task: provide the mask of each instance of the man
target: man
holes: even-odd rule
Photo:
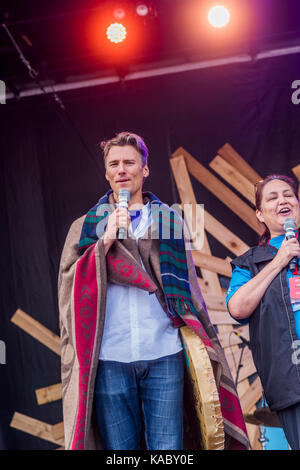
[[[143,181],[149,176],[148,150],[142,138],[135,134],[123,132],[103,145],[106,176],[111,188],[87,214],[73,223],[66,240],[61,261],[59,279],[59,297],[62,355],[63,403],[66,449],[139,449],[142,438],[147,449],[158,450],[162,449],[179,450],[183,448],[183,436],[187,434],[183,424],[184,402],[184,361],[179,326],[188,325],[204,341],[221,377],[219,391],[222,402],[227,448],[247,448],[248,440],[237,397],[228,367],[214,329],[209,320],[199,288],[191,256],[185,249],[184,236],[178,236],[182,222],[177,214],[159,201],[153,194],[142,192]],[[190,403],[184,417],[189,422],[189,448],[199,448],[199,427]],[[120,189],[127,189],[130,193],[128,208],[118,207]],[[126,228],[129,236],[124,240],[118,240],[119,228]],[[170,229],[169,235],[162,235],[166,226]]]

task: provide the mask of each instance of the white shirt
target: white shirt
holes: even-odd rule
[[[172,322],[164,311],[155,295],[133,286],[121,286],[108,282],[107,292],[106,316],[100,354],[100,359],[127,363],[142,360],[151,360],[174,354],[182,350],[182,346],[178,329],[173,327]],[[149,226],[150,220],[150,207],[149,203],[143,207],[140,222],[133,232],[131,223],[129,229],[137,239],[143,235]]]

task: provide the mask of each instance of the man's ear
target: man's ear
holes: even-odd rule
[[[264,219],[263,215],[261,211],[257,209],[256,211],[256,215],[258,219],[261,223],[264,223]]]
[[[150,172],[149,169],[148,165],[145,165],[143,168],[143,177],[146,178],[148,177]]]

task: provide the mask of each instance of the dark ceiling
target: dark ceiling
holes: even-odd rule
[[[126,76],[129,72],[173,64],[180,64],[243,53],[255,54],[263,50],[300,44],[300,0],[225,0],[221,3],[228,6],[231,12],[231,20],[228,26],[222,30],[217,30],[208,26],[207,15],[208,8],[220,2],[213,0],[154,0],[147,2],[151,7],[151,14],[144,19],[136,15],[135,10],[138,1],[54,0],[37,1],[3,0],[0,9],[1,21],[8,28],[0,27],[0,50],[1,64],[0,79],[4,80],[9,90],[17,93],[25,89],[37,86],[33,79],[36,71],[39,82],[55,84],[109,75]],[[127,25],[128,37],[124,43],[119,45],[109,44],[105,36],[106,25],[114,21],[113,12],[116,7],[123,7],[127,14],[123,22]]]

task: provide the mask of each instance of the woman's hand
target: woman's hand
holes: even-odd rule
[[[294,257],[300,256],[300,247],[297,238],[293,238],[288,240],[285,239],[273,260],[266,265],[260,272],[249,281],[238,289],[228,302],[228,307],[232,316],[238,319],[244,319],[249,317],[257,307],[267,289],[275,277],[279,274],[282,269],[286,267],[290,260]]]
[[[295,237],[290,239],[284,239],[274,259],[274,262],[278,263],[278,266],[280,270],[281,270],[286,267],[290,260],[295,257],[299,257],[300,255],[300,246],[298,241]]]

